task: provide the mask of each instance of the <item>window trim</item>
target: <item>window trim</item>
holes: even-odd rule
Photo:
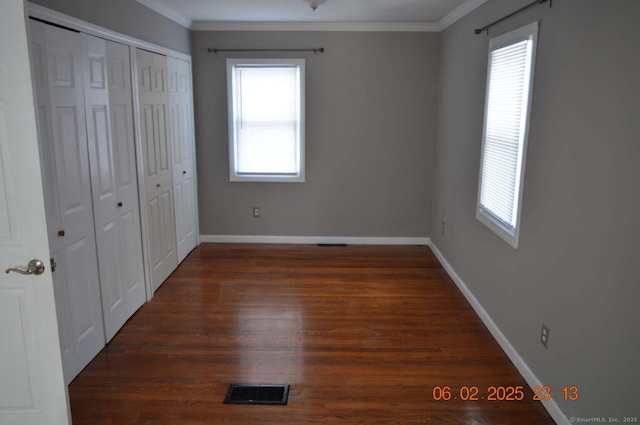
[[[518,249],[521,222],[522,206],[527,151],[533,93],[539,23],[537,21],[523,27],[491,39],[489,43],[487,74],[482,142],[480,162],[480,166],[476,212],[476,218],[515,249]],[[516,220],[514,228],[507,226],[500,220],[481,206],[482,181],[487,130],[489,94],[491,75],[491,55],[493,51],[522,41],[530,38],[532,42],[531,65],[529,72],[529,86],[520,164],[518,193],[516,211]]]
[[[229,165],[229,178],[230,182],[269,182],[292,183],[305,183],[305,177],[305,65],[305,59],[285,59],[228,58],[226,62],[227,66],[227,83],[228,131]],[[236,168],[236,141],[234,115],[234,105],[233,101],[234,97],[233,68],[238,65],[264,65],[262,64],[277,65],[296,66],[299,71],[299,98],[300,102],[299,109],[300,113],[299,126],[299,140],[298,153],[299,169],[298,173],[293,174],[277,174],[257,173],[255,174],[237,173]]]

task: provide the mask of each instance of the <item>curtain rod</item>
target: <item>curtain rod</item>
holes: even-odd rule
[[[532,6],[540,5],[547,2],[549,3],[549,7],[552,7],[552,0],[536,0],[531,3],[515,11],[508,15],[504,16],[504,17],[493,22],[481,28],[473,30],[475,34],[479,34],[486,30],[488,34],[490,28],[505,20],[506,20],[528,9],[534,7]]]
[[[325,47],[320,48],[304,49],[224,49],[208,48],[207,50],[210,54],[212,51],[215,55],[219,52],[313,52],[314,54],[321,53],[325,53]]]

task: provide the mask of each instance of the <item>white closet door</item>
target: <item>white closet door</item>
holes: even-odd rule
[[[91,173],[95,231],[99,266],[100,286],[102,297],[102,311],[104,316],[105,336],[108,342],[126,320],[126,308],[119,280],[120,271],[119,258],[119,245],[117,221],[117,200],[115,182],[113,152],[111,140],[111,128],[109,94],[107,87],[107,73],[106,42],[102,39],[82,34],[83,45],[84,91],[85,110],[87,115],[87,131]]]
[[[85,49],[84,73],[85,77],[85,100],[88,117],[87,127],[90,157],[96,238],[97,242],[106,342],[112,339],[125,322],[145,301],[139,210],[133,139],[131,78],[130,73],[129,48],[120,44],[83,34]]]
[[[61,277],[67,286],[68,306],[71,318],[71,332],[76,361],[74,376],[104,347],[104,334],[96,251],[87,146],[82,64],[82,46],[79,34],[44,24],[44,47],[47,64],[47,72],[51,111],[51,135],[54,145],[61,227],[56,234],[61,242],[66,264],[66,276]]]
[[[169,57],[168,62],[169,85],[170,127],[172,154],[175,214],[178,263],[182,261],[197,244],[197,210],[194,155],[193,118],[191,87],[191,68],[189,62]]]
[[[87,131],[91,173],[95,231],[96,237],[105,332],[106,341],[109,341],[128,319],[124,288],[121,284],[120,245],[118,223],[118,203],[114,155],[111,133],[111,124],[107,69],[107,49],[105,40],[82,33],[84,52],[84,82],[85,94],[84,98],[87,117]]]
[[[129,47],[115,42],[106,41],[108,86],[111,116],[111,131],[116,181],[115,181],[118,204],[117,217],[119,243],[120,283],[125,302],[127,319],[133,315],[146,301],[144,278],[144,268],[141,237],[141,228],[137,179],[133,118],[132,88]]]
[[[141,136],[143,156],[149,254],[152,284],[155,291],[178,265],[177,261],[173,193],[172,171],[167,130],[168,101],[167,78],[167,61],[165,56],[137,49],[137,59]]]
[[[66,264],[64,239],[59,237],[58,233],[62,228],[58,191],[56,162],[54,143],[52,135],[51,103],[48,82],[48,71],[45,40],[45,24],[30,20],[30,50],[33,72],[33,84],[36,95],[36,105],[38,129],[38,137],[41,160],[41,168],[48,236],[51,259],[50,265],[55,264],[55,269],[51,268],[53,282],[65,383],[69,384],[77,372],[77,366],[73,338],[70,302],[66,280]]]

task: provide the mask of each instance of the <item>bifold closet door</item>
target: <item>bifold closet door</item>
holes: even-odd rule
[[[119,247],[121,270],[120,280],[122,293],[126,302],[127,319],[133,315],[146,301],[140,213],[134,130],[133,90],[131,74],[130,47],[114,42],[106,41],[112,137],[116,180]]]
[[[79,33],[31,21],[31,38],[39,121],[40,142],[43,149],[42,161],[47,163],[43,168],[45,181],[45,191],[50,248],[57,266],[53,274],[66,382],[68,382],[101,350],[105,343],[92,208],[91,183],[87,147],[87,135],[83,86],[83,55],[82,40]]]
[[[170,57],[168,57],[169,95],[169,117],[172,153],[174,196],[178,263],[182,261],[197,245],[197,211],[194,148],[192,99],[191,84],[191,68],[188,62]]]
[[[145,298],[143,280],[141,242],[135,171],[132,167],[136,157],[131,155],[133,149],[131,103],[131,93],[129,88],[129,97],[115,94],[127,91],[130,86],[128,47],[82,33],[84,52],[84,82],[88,140],[96,237],[106,342],[110,340],[128,319],[142,304]]]
[[[53,136],[52,113],[52,108],[50,99],[45,28],[45,24],[30,20],[30,51],[32,62],[33,85],[35,90],[41,167],[49,245],[51,258],[50,262],[52,273],[60,342],[65,383],[69,383],[77,373],[77,365],[73,339],[70,299],[66,282],[66,269],[64,240],[57,235],[62,228],[61,208],[59,204],[58,189],[58,180]]]
[[[169,103],[167,85],[167,57],[137,48],[137,60],[141,141],[143,156],[144,179],[148,242],[148,255],[153,289],[156,291],[177,266],[178,262],[177,258],[171,156],[168,137],[168,124],[167,120]]]

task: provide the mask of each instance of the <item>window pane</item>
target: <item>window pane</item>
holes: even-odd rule
[[[488,92],[487,111],[481,182],[480,206],[507,227],[515,229],[517,217],[521,172],[522,154],[527,114],[532,46],[531,38],[492,51],[490,57],[490,70]]]
[[[288,127],[284,126],[269,128],[263,125],[246,125],[238,131],[238,145],[237,154],[238,160],[237,173],[297,173],[296,127],[294,123]]]
[[[236,172],[240,174],[294,174],[299,172],[299,72],[297,66],[247,65],[234,67],[234,116],[236,143]]]

